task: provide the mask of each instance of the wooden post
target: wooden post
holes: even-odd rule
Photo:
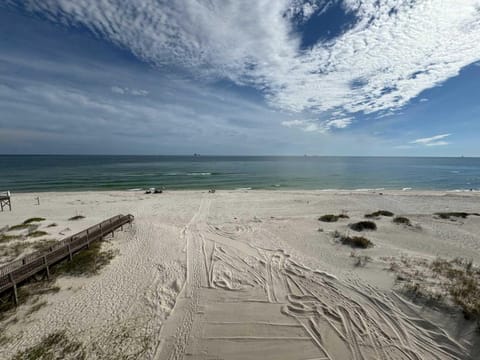
[[[50,275],[49,268],[46,255],[42,258],[44,259],[44,264],[46,267],[46,271],[47,279],[50,279]]]
[[[15,306],[19,305],[18,304],[18,296],[17,287],[15,281],[14,281],[12,273],[9,273],[9,278],[13,285],[13,297]]]
[[[69,259],[71,262],[73,258],[72,255],[71,248],[70,244],[68,244],[69,258]]]

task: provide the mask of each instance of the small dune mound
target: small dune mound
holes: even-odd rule
[[[320,217],[318,220],[324,222],[336,222],[340,219],[348,219],[349,217],[348,215],[344,214],[335,215],[333,214],[328,214]]]
[[[390,217],[394,216],[394,213],[391,212],[386,210],[379,210],[374,212],[373,212],[369,214],[365,214],[364,217],[367,218],[376,218],[381,216]]]
[[[372,231],[377,229],[377,227],[375,223],[371,221],[359,221],[361,222],[354,223],[349,225],[350,229],[357,231],[372,230]]]
[[[411,222],[408,218],[401,216],[397,216],[392,220],[395,224],[399,224],[403,225],[412,226]]]
[[[435,215],[442,219],[461,218],[465,219],[466,218],[471,215],[478,216],[480,216],[480,214],[478,213],[457,212],[456,212],[438,212],[433,215]]]
[[[344,245],[348,245],[354,248],[360,248],[365,249],[374,246],[372,242],[366,238],[361,236],[352,236],[354,237],[346,236],[341,236],[340,238],[340,242]]]

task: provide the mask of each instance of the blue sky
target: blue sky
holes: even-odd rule
[[[7,0],[0,4],[0,153],[105,154],[212,154],[335,155],[480,156],[478,137],[480,130],[480,1],[476,0],[348,0],[338,1],[268,0],[180,1],[146,0],[129,3],[118,0],[39,0],[19,1]]]

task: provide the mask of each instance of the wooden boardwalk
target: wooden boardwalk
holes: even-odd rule
[[[133,215],[117,215],[76,234],[68,237],[60,241],[56,244],[50,247],[48,251],[39,251],[26,256],[10,263],[0,268],[0,294],[10,289],[13,289],[14,300],[17,301],[17,285],[36,274],[44,270],[49,277],[49,267],[67,258],[72,259],[73,254],[87,247],[91,243],[95,241],[100,240],[107,234],[113,234],[116,229],[120,228],[124,225],[132,222],[134,218]]]

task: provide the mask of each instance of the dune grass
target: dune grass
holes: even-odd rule
[[[16,224],[18,225],[14,225],[10,227],[9,227],[8,231],[12,231],[28,229],[31,226],[28,224]]]
[[[39,230],[37,230],[35,231],[31,232],[26,236],[31,237],[35,237],[33,238],[44,236],[48,234],[47,232]]]
[[[480,329],[480,269],[473,267],[473,261],[458,258],[450,261],[444,259],[438,258],[432,262],[431,267],[432,271],[445,277],[451,281],[448,287],[448,290],[454,301],[462,308],[465,318],[470,319],[476,319]]]
[[[11,359],[16,360],[49,360],[69,358],[82,359],[86,359],[85,351],[82,349],[83,345],[77,341],[69,339],[66,335],[65,331],[59,331],[54,333],[53,333],[46,336],[37,344],[22,351],[20,351]]]
[[[349,217],[348,215],[344,214],[335,215],[333,214],[327,214],[322,216],[317,220],[324,222],[336,222],[340,219],[348,219]]]
[[[52,273],[56,276],[60,275],[79,276],[90,276],[96,274],[102,268],[109,264],[111,260],[118,254],[112,250],[102,250],[102,242],[97,241],[90,244],[90,247],[81,251],[74,255],[72,261],[64,261],[52,267]]]
[[[0,243],[2,243],[9,242],[13,240],[17,240],[22,238],[22,235],[16,235],[0,234]]]
[[[67,220],[72,221],[83,219],[86,217],[82,215],[76,215],[72,217],[71,217]]]
[[[40,222],[46,220],[45,218],[39,217],[32,217],[34,218],[30,218],[24,221],[23,224],[27,225],[34,222]]]
[[[373,212],[369,214],[365,214],[364,217],[367,218],[376,218],[382,216],[389,217],[393,217],[394,215],[395,214],[391,212],[386,210],[380,210]]]
[[[474,216],[480,216],[480,214],[478,213],[457,212],[456,212],[438,212],[433,215],[435,215],[442,219],[461,218],[465,219],[466,218],[469,216],[473,215]]]
[[[354,248],[360,248],[364,249],[369,248],[374,246],[374,245],[371,241],[364,237],[360,236],[352,236],[354,237],[346,236],[340,236],[339,241],[344,245],[348,245]]]
[[[359,221],[361,222],[354,223],[349,225],[350,229],[360,232],[366,230],[370,230],[372,231],[377,229],[377,228],[376,224],[372,221]]]

